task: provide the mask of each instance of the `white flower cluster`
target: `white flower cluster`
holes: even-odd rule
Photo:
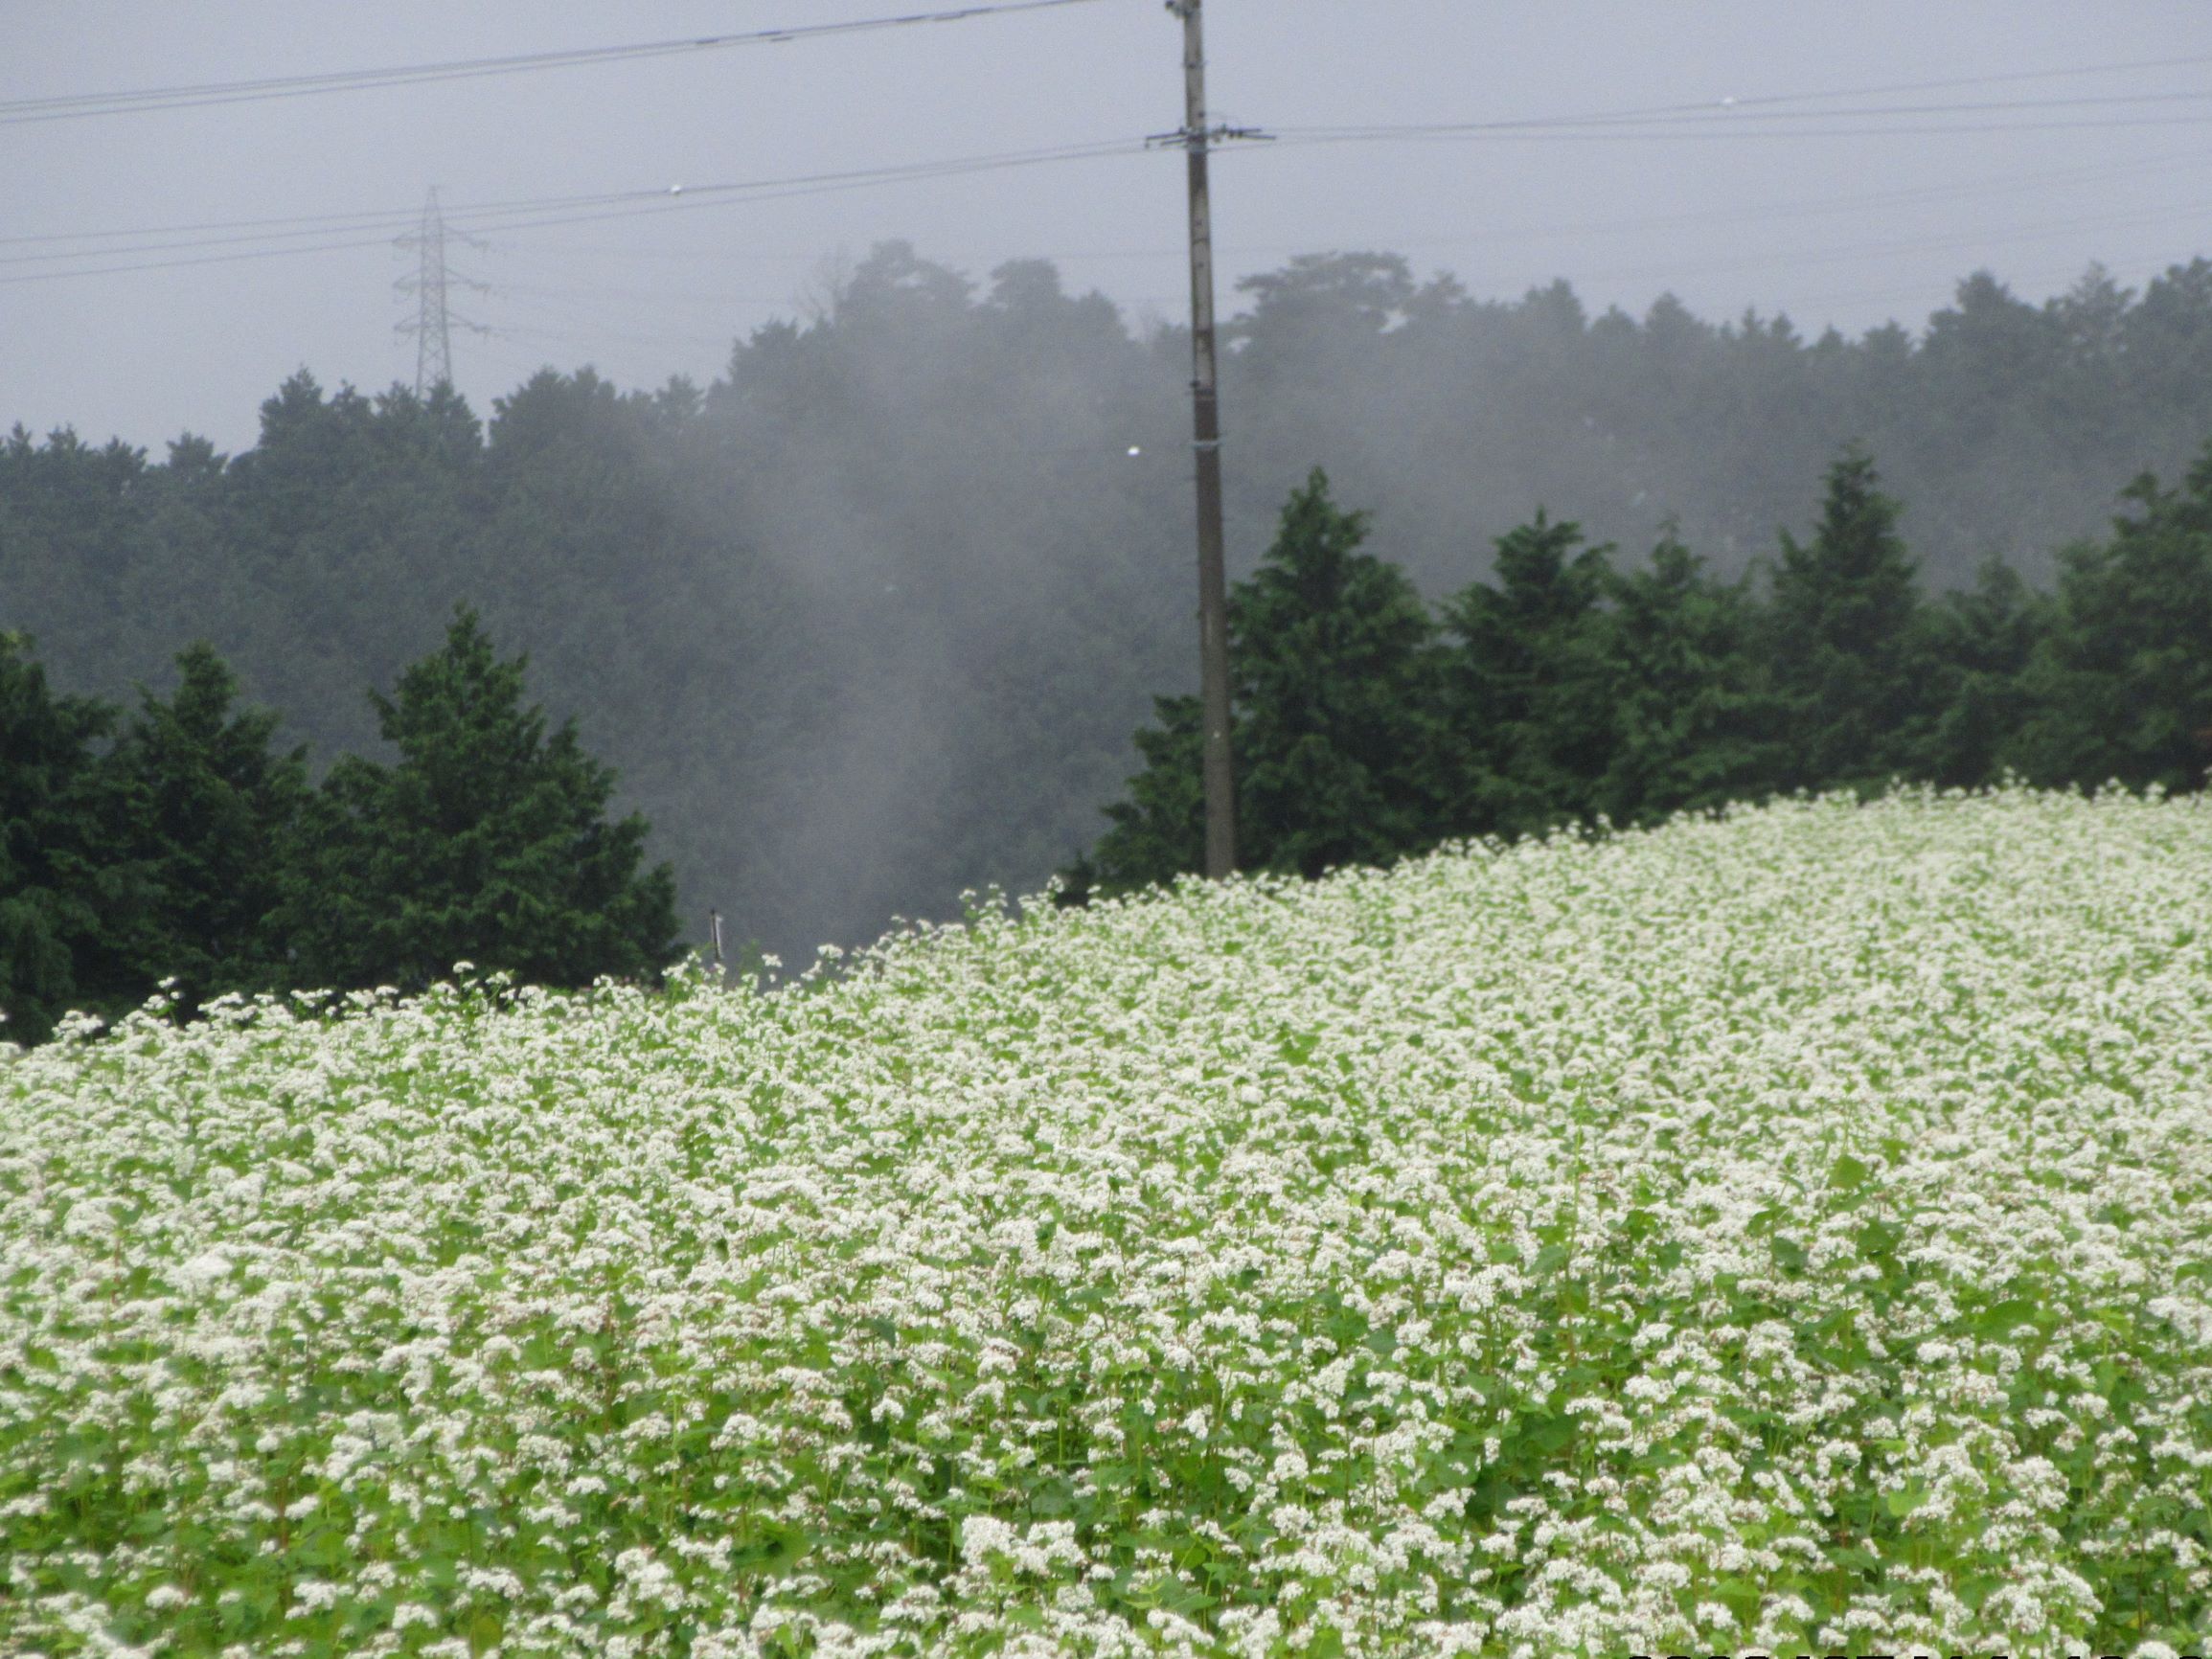
[[[341,1019],[239,1002],[182,1031],[151,1016],[0,1059],[0,1650],[194,1654],[1224,1655],[2203,1651],[2212,1575],[2212,802],[1993,794],[1787,803],[1629,835],[1466,849],[1308,886],[1266,878],[902,934],[785,989],[365,996]]]

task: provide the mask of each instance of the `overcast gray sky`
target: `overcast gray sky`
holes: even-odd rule
[[[1179,158],[1143,151],[830,191],[716,196],[706,187],[1140,139],[1180,123],[1179,31],[1156,0],[1093,0],[1012,15],[385,89],[55,120],[22,101],[685,38],[933,9],[949,0],[681,0],[624,6],[544,0],[0,0],[0,420],[157,445],[188,428],[232,450],[251,443],[260,401],[297,368],[373,390],[414,376],[397,236],[431,186],[486,245],[451,247],[452,264],[489,290],[454,289],[454,309],[495,332],[454,334],[456,380],[482,410],[538,365],[593,365],[626,386],[717,375],[734,339],[773,316],[798,314],[836,263],[894,236],[980,279],[1004,259],[1042,255],[1142,318],[1185,310]],[[1640,311],[1670,289],[1704,316],[1786,311],[1805,332],[1925,319],[1964,273],[1986,265],[2033,299],[2064,288],[2095,259],[2130,286],[2203,250],[2212,189],[2212,7],[2196,0],[1570,0],[1539,6],[1452,0],[1206,0],[1215,116],[1268,130],[1580,118],[1686,105],[1675,123],[1244,147],[1219,162],[1217,216],[1224,283],[1310,250],[1388,248],[1499,298],[1564,275],[1591,306]],[[483,205],[654,192],[600,209],[544,206],[488,216]]]

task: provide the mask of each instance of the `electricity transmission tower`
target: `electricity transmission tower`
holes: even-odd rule
[[[455,326],[483,335],[490,330],[452,311],[447,291],[454,285],[483,293],[487,286],[453,271],[447,263],[447,239],[477,248],[485,246],[480,240],[445,226],[435,185],[429,191],[418,230],[398,239],[395,245],[417,254],[417,269],[395,284],[396,291],[416,298],[415,315],[397,324],[396,332],[417,339],[416,394],[421,397],[452,380],[451,331]]]

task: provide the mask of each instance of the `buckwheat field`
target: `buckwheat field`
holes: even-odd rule
[[[1610,838],[1464,850],[1310,886],[1266,880],[906,934],[780,990],[553,995],[444,989],[418,1002],[362,998],[343,1017],[237,1003],[182,1031],[150,1016],[0,1061],[0,1651],[46,1654],[1267,1655],[2201,1651],[2212,1606],[2212,803],[2008,792],[1785,805]]]

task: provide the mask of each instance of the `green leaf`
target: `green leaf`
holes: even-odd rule
[[[1929,1493],[1925,1484],[1916,1480],[1910,1482],[1903,1489],[1884,1494],[1884,1505],[1891,1515],[1902,1518],[1911,1514],[1927,1501]]]
[[[2000,1302],[1973,1315],[1970,1322],[1970,1328],[1976,1336],[1991,1339],[1999,1338],[2019,1325],[2032,1323],[2039,1309],[2036,1304],[2025,1299],[2016,1298]]]
[[[1878,1220],[1868,1222],[1858,1231],[1856,1241],[1860,1251],[1869,1258],[1892,1254],[1904,1238],[1904,1230],[1897,1224]]]
[[[1575,1438],[1577,1425],[1574,1419],[1563,1414],[1555,1414],[1525,1420],[1516,1437],[1516,1443],[1543,1457],[1549,1457],[1566,1447]]]
[[[1757,1619],[1764,1598],[1762,1586],[1756,1581],[1736,1576],[1726,1576],[1720,1579],[1714,1586],[1714,1595],[1746,1626]]]

